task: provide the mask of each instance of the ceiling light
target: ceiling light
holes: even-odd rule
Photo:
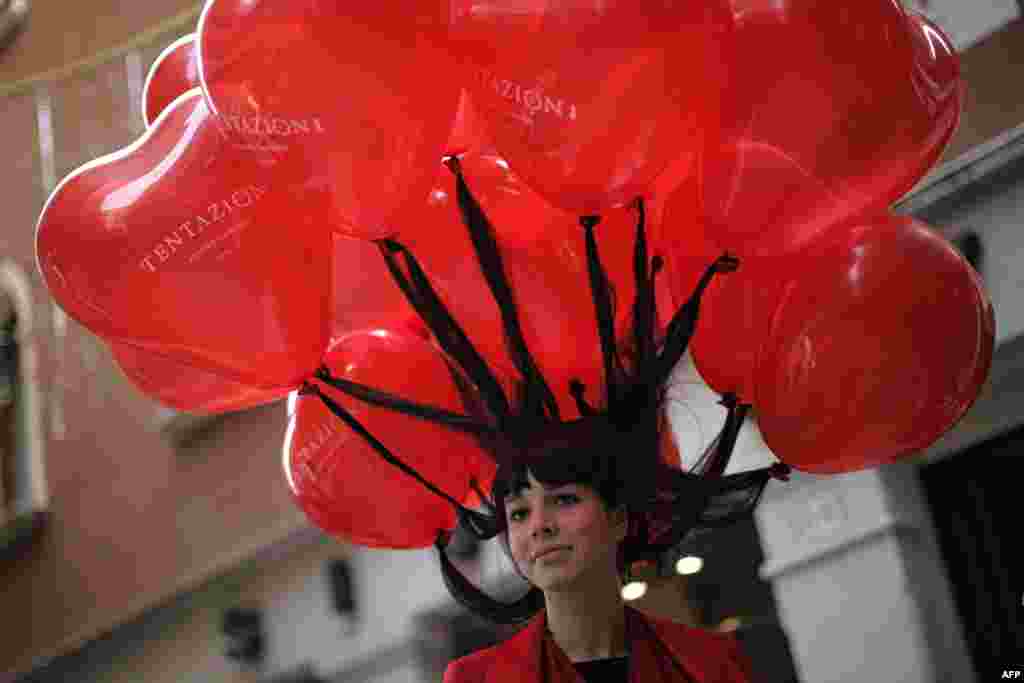
[[[703,567],[703,561],[700,557],[689,555],[691,556],[685,556],[679,559],[676,564],[676,572],[681,575],[690,575],[695,574],[701,571]]]
[[[647,583],[644,581],[633,581],[626,584],[621,590],[621,595],[624,600],[628,601],[637,600],[647,593]]]

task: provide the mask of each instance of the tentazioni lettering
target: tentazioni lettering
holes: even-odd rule
[[[160,266],[170,260],[177,251],[201,236],[212,226],[220,223],[237,211],[251,206],[267,193],[267,188],[254,184],[235,190],[228,196],[210,204],[201,212],[194,215],[161,237],[140,261],[140,268],[147,272],[156,272]]]
[[[249,115],[225,115],[220,118],[227,129],[245,135],[284,137],[300,135],[323,134],[325,130],[320,119],[316,117],[304,118],[290,118],[268,115],[261,116]]]
[[[531,115],[544,114],[551,114],[564,120],[575,121],[578,115],[577,106],[573,103],[547,93],[540,87],[524,87],[521,83],[499,77],[486,69],[477,69],[477,76],[480,82],[500,97],[518,104]]]

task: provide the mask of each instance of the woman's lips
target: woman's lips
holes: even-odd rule
[[[566,551],[571,549],[571,546],[557,546],[538,551],[533,557],[534,562],[562,551]]]

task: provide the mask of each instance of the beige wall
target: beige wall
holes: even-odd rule
[[[305,519],[292,502],[281,472],[280,451],[285,423],[284,407],[274,405],[226,420],[190,450],[176,449],[159,431],[166,412],[131,386],[116,368],[103,344],[71,320],[62,334],[60,320],[34,266],[34,224],[46,196],[46,178],[59,178],[81,163],[131,142],[142,127],[130,86],[133,61],[144,69],[176,34],[172,33],[143,48],[56,83],[43,84],[0,100],[0,208],[0,257],[12,259],[30,277],[35,321],[30,340],[38,349],[51,514],[44,532],[34,544],[16,554],[0,554],[0,673],[24,670],[100,634],[306,525]],[[38,113],[43,103],[52,109],[52,136],[39,135]]]
[[[1022,69],[1020,65],[1024,64],[1024,20],[1018,20],[969,49],[962,56],[963,73],[967,83],[967,92],[965,108],[960,127],[944,156],[944,160],[954,159],[973,147],[1024,121],[1024,98],[1018,85],[1022,79]]]

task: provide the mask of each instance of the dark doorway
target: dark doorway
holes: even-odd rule
[[[1023,491],[1020,471],[1024,449],[1024,427],[1017,427],[1014,431],[969,448],[947,459],[922,467],[921,476],[939,537],[940,546],[953,588],[956,603],[975,670],[983,678],[993,668],[1019,661],[1024,652],[1024,572],[1019,545]]]

